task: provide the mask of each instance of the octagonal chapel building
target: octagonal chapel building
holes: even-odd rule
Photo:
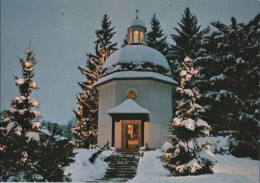
[[[160,148],[166,140],[165,135],[169,133],[168,128],[169,123],[172,119],[172,97],[173,87],[178,83],[171,78],[170,68],[166,59],[160,52],[146,45],[146,26],[144,22],[137,17],[130,25],[128,29],[128,45],[116,51],[108,57],[103,67],[103,71],[101,76],[95,85],[99,92],[99,100],[98,129],[99,133],[98,138],[98,145],[102,146],[110,141],[110,146],[114,147],[118,150],[123,151],[139,151],[139,148],[147,144],[151,148]]]

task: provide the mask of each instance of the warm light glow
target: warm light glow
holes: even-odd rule
[[[137,43],[139,42],[138,33],[138,31],[134,31],[134,42]]]
[[[131,125],[128,125],[128,133],[130,136],[131,132]]]
[[[184,60],[184,62],[186,62],[190,61],[190,60],[189,56],[186,56]]]
[[[142,32],[140,32],[140,42],[143,43],[144,41],[144,33]]]
[[[187,114],[190,114],[192,111],[192,109],[189,109],[187,112]]]

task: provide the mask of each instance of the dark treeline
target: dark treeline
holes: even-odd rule
[[[76,121],[76,119],[74,118],[70,120],[66,123],[68,124],[61,125],[57,123],[48,121],[43,121],[41,122],[42,126],[44,126],[46,129],[51,130],[54,128],[58,128],[60,132],[60,135],[68,138],[72,138],[73,136],[73,132],[72,134],[71,128],[75,125]]]

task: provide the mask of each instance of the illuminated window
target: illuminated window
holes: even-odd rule
[[[140,32],[140,42],[143,43],[144,43],[144,33],[142,32]]]
[[[137,43],[139,42],[138,33],[138,31],[134,31],[134,42]]]

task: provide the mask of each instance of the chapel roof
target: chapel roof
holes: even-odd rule
[[[158,72],[164,72],[160,74],[162,74],[170,76],[171,75],[170,70],[170,68],[167,61],[163,55],[158,51],[145,45],[128,45],[116,51],[108,57],[107,61],[104,63],[102,76],[118,71],[131,70],[147,71]],[[131,67],[129,68],[126,67]]]
[[[128,27],[139,26],[146,28],[146,26],[145,22],[137,18],[135,19],[130,23]]]
[[[142,33],[143,30],[136,28],[136,30],[128,32],[128,41],[132,40],[128,45],[116,51],[110,55],[104,63],[102,73],[99,79],[94,85],[97,86],[115,79],[146,79],[148,78],[174,85],[178,83],[172,79],[171,74],[170,68],[168,62],[164,56],[157,50],[152,48],[145,45],[145,30]],[[134,19],[130,25],[130,27],[139,26],[146,28],[145,23],[137,17],[138,18]],[[135,31],[137,32],[139,37],[136,37]],[[144,37],[141,39],[142,34]]]
[[[149,110],[146,109],[142,107],[133,100],[132,99],[128,99],[126,100],[117,106],[107,111],[109,112],[106,113],[111,114],[150,114]]]
[[[157,73],[151,72],[147,72],[129,71],[126,71],[122,72],[116,72],[108,75],[104,77],[99,78],[97,82],[93,85],[96,87],[114,80],[144,80],[148,79],[157,81],[165,83],[171,85],[177,85],[178,83],[170,77],[162,75]]]

